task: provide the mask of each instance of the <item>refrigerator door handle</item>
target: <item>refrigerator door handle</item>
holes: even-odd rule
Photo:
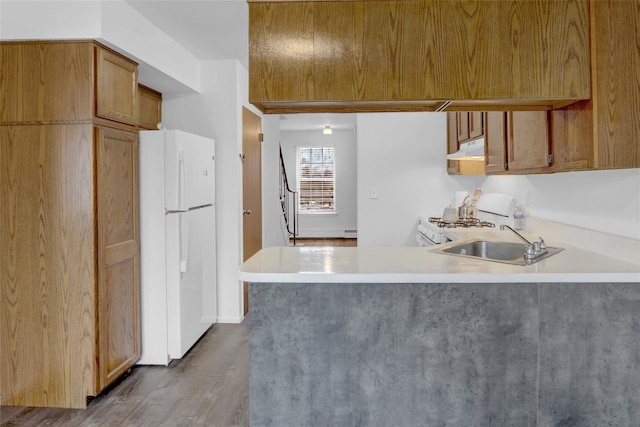
[[[179,213],[179,230],[180,252],[180,272],[183,273],[187,272],[188,250],[187,252],[188,244],[188,230],[187,213]]]
[[[187,211],[186,188],[186,174],[185,165],[184,152],[180,151],[178,154],[178,189],[179,193],[178,198],[179,210],[183,211]]]

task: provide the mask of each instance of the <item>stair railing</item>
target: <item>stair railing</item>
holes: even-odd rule
[[[295,246],[298,233],[297,225],[298,223],[298,192],[291,190],[288,182],[286,170],[281,147],[280,148],[280,169],[279,192],[280,201],[286,226],[287,232],[293,240],[293,245]]]

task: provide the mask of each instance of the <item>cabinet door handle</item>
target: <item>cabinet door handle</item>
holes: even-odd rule
[[[243,215],[249,215],[253,212],[251,210],[245,209],[243,211]]]

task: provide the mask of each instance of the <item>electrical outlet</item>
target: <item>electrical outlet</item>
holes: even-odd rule
[[[378,195],[377,188],[375,187],[371,187],[370,194],[370,199],[378,199]]]

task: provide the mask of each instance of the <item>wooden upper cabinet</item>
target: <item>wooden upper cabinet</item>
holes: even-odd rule
[[[97,117],[135,127],[138,121],[137,94],[137,64],[93,41],[43,41],[39,42],[0,42],[0,57],[4,63],[12,66],[2,68],[0,79],[0,124],[48,123],[87,123]]]
[[[459,146],[458,137],[457,114],[459,113],[452,112],[448,112],[447,115],[447,134],[448,144],[447,153],[452,154],[459,150]],[[453,175],[461,174],[460,173],[459,161],[449,160],[447,162],[447,170],[448,174]]]
[[[450,111],[475,111],[559,108],[591,97],[588,0],[560,2],[554,0],[452,1],[404,0],[363,0],[357,1],[249,2],[249,61],[250,101],[264,112],[271,113],[302,111],[431,111],[445,107]]]
[[[448,143],[448,155],[459,151],[460,144],[470,140],[471,122],[475,119],[471,119],[472,113],[475,117],[477,127],[477,115],[480,116],[479,122],[484,123],[484,113],[480,113],[454,112],[447,112]],[[447,172],[451,175],[470,175],[485,174],[485,164],[480,160],[447,160]],[[479,135],[474,131],[474,140],[485,134]]]
[[[486,112],[486,118],[485,141],[485,174],[503,174],[507,172],[507,143],[506,120],[506,112]]]
[[[592,32],[591,36],[592,54],[595,58],[595,80],[593,84],[593,125],[593,132],[595,155],[594,164],[595,168],[640,168],[640,1],[599,1],[592,1]]]
[[[96,47],[96,116],[106,119],[132,125],[138,125],[137,64],[120,55],[100,47]]]
[[[139,107],[138,122],[139,128],[149,130],[158,130],[158,125],[162,120],[161,112],[162,108],[162,97],[161,93],[142,85],[138,85],[138,109]]]
[[[475,139],[480,137],[484,135],[484,112],[470,112],[468,115],[469,135],[469,139]]]
[[[590,3],[591,33],[591,53],[593,60],[592,87],[592,99],[575,104],[567,108],[551,112],[551,126],[554,155],[551,171],[589,169],[640,168],[640,78],[638,72],[640,68],[640,50],[637,45],[640,32],[640,1],[597,0]]]
[[[548,114],[546,111],[528,111],[526,112],[507,112],[506,116],[508,168],[511,173],[532,173],[539,172],[549,167],[551,161],[549,157],[550,153]]]
[[[450,116],[453,120],[457,122],[456,129],[457,127],[457,139],[459,143],[465,142],[482,137],[484,134],[484,112],[456,112],[454,116]]]
[[[252,30],[249,47],[250,71],[249,91],[254,99],[281,101],[285,103],[295,100],[314,100],[313,61],[313,9],[311,3],[303,2],[294,3],[275,3],[253,4],[249,6],[249,19]]]
[[[93,53],[93,43],[63,43],[35,42],[26,43],[2,42],[0,46],[0,64],[11,64],[11,66],[2,66],[0,78],[0,124],[24,123],[50,123],[88,121],[92,119],[94,98]]]
[[[485,155],[485,174],[513,174],[540,173],[548,170],[550,163],[550,146],[548,112],[544,111],[518,111],[514,112],[486,112]]]
[[[457,127],[456,125],[457,131],[457,138],[458,142],[463,142],[469,140],[469,114],[466,112],[456,112]]]

